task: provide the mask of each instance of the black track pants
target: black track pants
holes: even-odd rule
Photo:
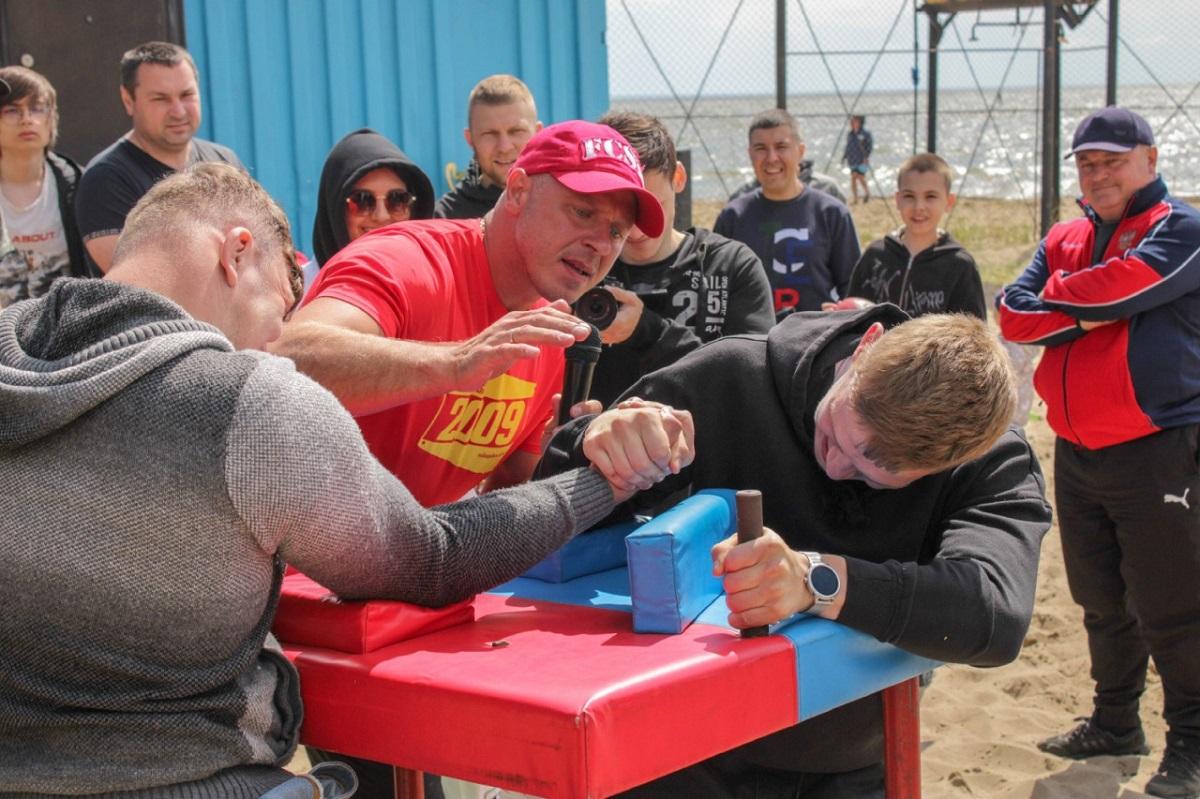
[[[1153,656],[1165,688],[1165,718],[1173,735],[1200,740],[1200,475],[1197,425],[1171,429],[1126,443],[1097,450],[1080,449],[1060,438],[1055,451],[1056,503],[1068,580],[1073,599],[1084,608],[1095,693],[1096,721],[1115,730],[1138,725],[1138,702],[1144,688],[1148,657]]]

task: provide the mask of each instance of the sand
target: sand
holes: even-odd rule
[[[1075,717],[1090,713],[1092,685],[1081,610],[1070,599],[1056,525],[1043,541],[1034,617],[1018,660],[1006,666],[987,670],[952,664],[939,669],[922,702],[922,784],[925,799],[980,797],[1003,799],[1122,799],[1145,796],[1141,789],[1157,767],[1164,745],[1161,684],[1152,666],[1142,707],[1142,717],[1151,751],[1147,757],[1103,757],[1077,762],[1051,756],[1036,750],[1035,741],[1073,727]],[[1048,496],[1053,497],[1052,455],[1053,437],[1035,405],[1027,430],[1047,476]]]

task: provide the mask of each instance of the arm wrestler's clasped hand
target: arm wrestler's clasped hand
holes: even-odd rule
[[[676,474],[691,463],[694,456],[694,428],[691,413],[658,403],[632,398],[601,414],[590,423],[584,435],[583,451],[594,467],[609,480],[620,502],[636,492],[650,487],[670,474]]]
[[[509,312],[475,336],[450,346],[456,388],[472,391],[481,387],[489,380],[505,372],[519,359],[536,357],[539,353],[538,346],[555,346],[565,348],[585,339],[591,328],[570,313],[570,307],[565,301],[559,300],[541,308]]]

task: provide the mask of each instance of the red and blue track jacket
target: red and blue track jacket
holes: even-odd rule
[[[996,298],[1001,332],[1009,341],[1046,346],[1033,382],[1046,404],[1048,423],[1059,436],[1091,450],[1122,443],[1168,428],[1200,422],[1200,212],[1169,196],[1161,177],[1134,193],[1098,264],[1091,261],[1099,218],[1084,204],[1085,217],[1053,225],[1025,272]],[[1077,321],[1118,321],[1084,332]]]

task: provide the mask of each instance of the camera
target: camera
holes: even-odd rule
[[[603,331],[615,320],[620,304],[612,293],[602,287],[596,287],[584,293],[576,302],[573,309],[577,317]]]

